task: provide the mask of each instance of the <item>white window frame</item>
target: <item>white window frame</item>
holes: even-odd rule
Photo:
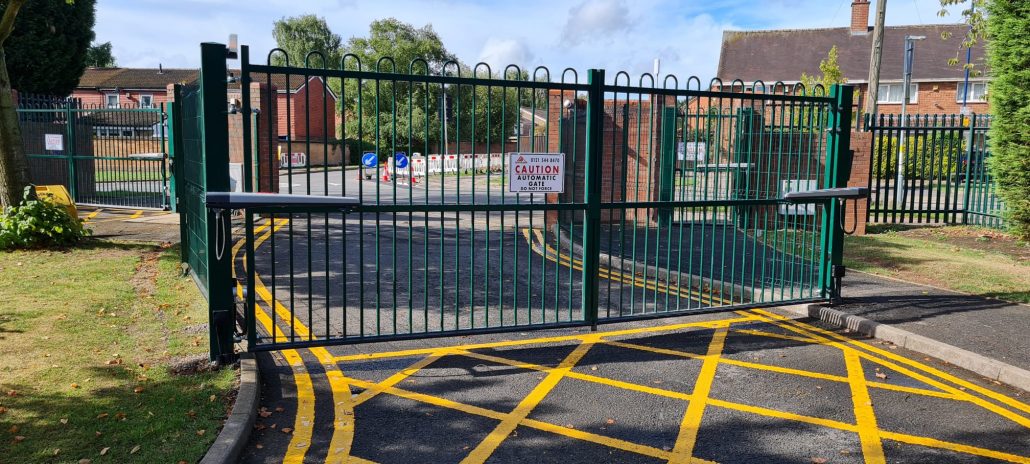
[[[900,90],[903,90],[903,82],[888,82],[884,83],[882,82],[878,85],[881,87],[888,87],[888,92],[883,92],[882,89],[878,89],[877,98],[877,104],[901,104],[904,97],[903,94],[900,100],[894,101],[887,100],[890,87],[896,87]],[[919,84],[914,82],[910,84],[910,104],[914,104],[918,103]]]
[[[120,107],[120,95],[117,93],[106,93],[104,98],[106,108],[116,108]],[[115,101],[115,105],[111,105],[110,98],[114,97]]]
[[[969,103],[983,103],[987,102],[987,96],[989,89],[987,81],[969,81],[970,90],[969,97],[966,101]],[[963,103],[963,91],[965,84],[964,82],[959,82],[956,88],[956,103]],[[981,97],[979,98],[974,97],[975,93],[972,89],[976,89],[976,86],[983,86],[983,92]]]
[[[153,94],[140,94],[139,99],[141,108],[154,108]],[[143,99],[149,99],[149,103],[145,104]]]

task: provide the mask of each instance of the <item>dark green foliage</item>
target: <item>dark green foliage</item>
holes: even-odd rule
[[[999,192],[1005,204],[1008,225],[1013,233],[1023,240],[1030,240],[1030,3],[1025,0],[991,0],[988,4],[987,26],[990,39],[988,50],[988,62],[992,79],[989,97],[992,114],[994,118],[989,140],[992,156],[989,166],[994,177],[998,183]]]
[[[31,0],[23,6],[15,22],[13,32],[4,45],[12,87],[20,92],[61,96],[69,95],[77,85],[86,65],[86,52],[94,38],[95,6],[96,0],[76,0],[72,3],[62,0]],[[6,1],[0,1],[0,8],[6,8]]]
[[[90,230],[84,228],[79,220],[72,217],[62,206],[43,200],[30,198],[31,187],[27,187],[24,198],[21,205],[7,208],[0,216],[0,250],[21,248],[67,247],[90,235]]]
[[[905,175],[906,179],[945,180],[952,179],[954,175],[963,172],[964,165],[958,162],[965,151],[965,141],[957,134],[950,135],[938,135],[930,137],[910,137],[906,139]],[[881,136],[874,150],[874,157],[877,165],[873,169],[873,176],[877,178],[893,179],[896,174],[899,138],[895,136]]]
[[[91,67],[104,68],[114,67],[117,66],[112,51],[112,46],[111,42],[104,42],[106,43],[92,45],[87,49],[86,56],[86,65]]]
[[[314,68],[339,69],[342,40],[340,36],[332,32],[325,20],[314,15],[308,14],[295,17],[283,18],[274,23],[273,34],[278,48],[285,50],[287,57],[280,53],[276,53],[271,56],[271,64],[279,66],[285,65],[288,57],[290,66],[303,67],[307,64]],[[310,63],[305,62],[310,52],[318,52],[310,57]],[[317,53],[321,53],[325,58],[324,64]]]

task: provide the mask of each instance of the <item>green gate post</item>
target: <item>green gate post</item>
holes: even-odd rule
[[[588,69],[588,78],[587,125],[586,129],[584,190],[586,207],[583,231],[583,269],[582,310],[586,321],[595,331],[598,318],[599,295],[598,282],[600,243],[601,159],[602,151],[604,97],[603,87],[604,83],[604,70]]]
[[[173,122],[177,114],[174,108],[174,102],[161,103],[165,131],[163,135],[166,149],[166,165],[163,166],[162,175],[168,176],[165,183],[168,193],[167,198],[170,211],[177,212],[176,172],[175,171],[175,151],[173,141],[174,133]]]
[[[666,107],[663,111],[662,120],[660,172],[659,185],[659,201],[672,201],[674,188],[674,167],[676,156],[675,142],[676,138],[676,121],[677,111],[675,107]],[[659,208],[658,214],[659,229],[671,226],[672,208]]]
[[[73,99],[69,98],[66,101],[66,148],[65,155],[67,159],[69,182],[68,180],[69,194],[74,202],[78,202],[77,189],[77,175],[75,155],[76,153],[76,145],[75,114],[72,107],[73,103]]]
[[[850,129],[852,114],[853,86],[834,84],[830,90],[830,97],[834,99],[833,107],[828,115],[829,139],[827,144],[826,163],[824,181],[825,188],[845,187],[850,176],[853,154],[850,148]],[[840,203],[835,200],[830,200],[825,207],[822,224],[822,242],[824,257],[820,264],[820,280],[823,284],[822,297],[839,298],[833,282],[836,269],[843,264],[843,245],[844,235]]]
[[[206,192],[229,192],[229,165],[226,45],[214,43],[202,43],[201,49],[200,95],[201,99],[201,124]],[[210,360],[228,363],[234,360],[233,340],[235,320],[235,309],[234,284],[231,273],[231,227],[230,214],[207,209],[207,240],[208,284]]]
[[[962,225],[968,225],[968,215],[970,206],[971,180],[971,167],[973,163],[975,136],[974,137],[975,129],[976,114],[968,116],[970,121],[967,132],[966,163],[964,181],[965,184],[963,190],[964,194],[962,216]]]
[[[170,167],[172,172],[169,186],[171,207],[173,211],[179,211],[178,200],[182,195],[181,186],[176,180],[183,178],[183,164],[177,159],[184,153],[182,143],[182,124],[181,119],[183,115],[182,106],[182,84],[175,84],[173,88],[173,100],[168,105],[168,128],[167,141],[169,149]],[[184,212],[180,217],[180,234],[181,262],[188,263],[189,235]]]

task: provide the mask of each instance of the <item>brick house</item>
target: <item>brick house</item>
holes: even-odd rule
[[[799,82],[801,74],[820,75],[819,64],[834,45],[838,48],[840,67],[849,83],[858,87],[855,100],[861,112],[868,86],[868,72],[873,34],[869,22],[870,0],[853,0],[850,27],[759,31],[724,31],[717,77],[727,84],[735,79],[742,79],[746,86],[753,86],[757,80],[769,86],[778,81],[789,85]],[[908,114],[937,113],[959,113],[962,105],[965,73],[962,65],[950,66],[948,60],[955,58],[964,64],[967,50],[961,44],[969,26],[961,24],[947,25],[911,25],[885,26],[878,98],[878,112],[882,114],[900,114],[903,95],[903,61],[905,36],[925,36],[926,40],[916,41],[912,75],[911,98]],[[982,75],[970,78],[967,107],[973,113],[987,113],[987,78]],[[972,48],[972,62],[982,72],[985,58],[984,44],[982,40]]]
[[[170,84],[195,82],[199,74],[197,69],[131,68],[91,68],[86,69],[71,97],[81,100],[84,107],[107,108],[134,107],[155,108],[168,100],[166,88]]]

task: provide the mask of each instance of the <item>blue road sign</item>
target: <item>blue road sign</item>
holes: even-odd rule
[[[395,164],[398,169],[405,169],[408,165],[408,159],[405,153],[401,152],[395,153]]]
[[[376,167],[377,163],[377,157],[376,153],[368,152],[369,153],[364,153],[361,159],[362,165],[367,168],[371,168]]]

